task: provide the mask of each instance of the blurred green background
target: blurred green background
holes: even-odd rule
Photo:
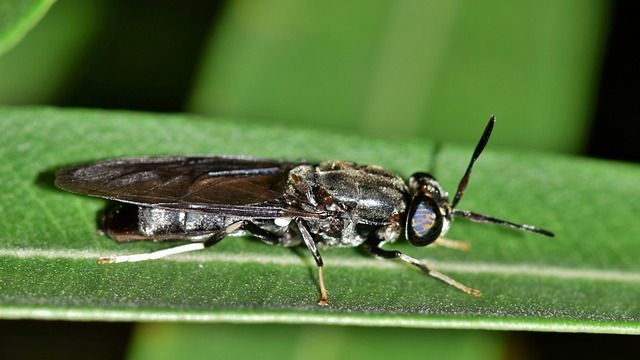
[[[0,105],[42,105],[109,108],[218,115],[286,127],[328,130],[396,141],[427,138],[445,142],[476,143],[480,130],[491,114],[497,115],[499,130],[492,139],[492,146],[578,154],[611,155],[608,150],[624,149],[625,131],[605,137],[601,127],[614,104],[602,87],[615,65],[609,62],[613,20],[620,18],[619,4],[600,0],[532,1],[489,0],[485,1],[337,1],[309,2],[289,0],[247,1],[188,1],[59,0],[20,42],[0,55]],[[551,350],[559,341],[546,335],[399,329],[270,325],[76,324],[3,321],[4,354],[12,354],[11,343],[22,335],[52,330],[59,334],[44,347],[34,347],[32,351],[48,351],[57,343],[67,357],[102,349],[91,357],[169,358],[184,354],[202,357],[235,355],[250,358],[257,352],[277,358],[383,358],[402,354],[410,357],[485,358],[535,358],[558,353]],[[624,344],[622,337],[556,335],[588,354],[598,342]],[[45,2],[0,0],[0,32],[7,26],[6,13],[21,7],[43,7]],[[67,335],[92,346],[65,349]]]
[[[0,104],[43,104],[166,111],[181,111],[246,118],[252,121],[298,127],[312,127],[398,140],[409,137],[475,143],[479,130],[491,114],[497,114],[500,129],[491,140],[493,145],[576,153],[583,151],[594,109],[610,10],[606,1],[429,1],[333,1],[312,3],[289,0],[216,2],[190,0],[185,2],[100,0],[96,1],[60,0],[22,42],[0,58]]]

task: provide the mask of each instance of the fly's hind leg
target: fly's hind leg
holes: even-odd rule
[[[243,220],[240,225],[239,230],[243,230],[260,239],[264,242],[271,245],[276,245],[283,244],[284,236],[273,233],[264,229],[252,222],[247,220]]]
[[[201,242],[196,242],[147,253],[102,257],[98,259],[98,264],[109,264],[127,262],[134,262],[158,259],[177,254],[200,250],[211,246],[217,243],[229,235],[237,231],[243,230],[248,232],[255,236],[260,238],[269,243],[278,244],[281,240],[280,236],[265,230],[250,221],[244,220],[230,224],[222,230],[210,234]]]
[[[115,256],[101,257],[97,260],[98,264],[110,264],[128,262],[135,262],[158,259],[173,255],[194,251],[200,250],[213,245],[221,240],[229,234],[223,230],[212,234],[202,242],[196,242],[172,247],[148,253],[144,253],[127,255],[119,255]]]
[[[380,247],[381,241],[374,232],[372,234],[364,245],[366,250],[373,255],[388,259],[392,259],[396,258],[414,266],[428,274],[428,275],[440,280],[472,296],[480,296],[481,294],[479,290],[468,287],[451,278],[446,275],[431,268],[422,262],[399,251],[395,250],[385,250]]]

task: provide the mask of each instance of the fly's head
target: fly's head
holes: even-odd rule
[[[412,175],[408,182],[410,197],[410,203],[404,223],[406,239],[415,246],[425,246],[433,242],[440,236],[445,235],[449,228],[452,217],[462,217],[478,223],[488,223],[497,224],[519,230],[532,232],[551,237],[555,236],[551,231],[530,225],[516,223],[471,211],[456,208],[464,193],[468,184],[473,166],[487,144],[495,122],[495,117],[492,116],[487,124],[483,133],[473,153],[467,168],[458,185],[457,190],[452,202],[449,202],[448,196],[434,177],[427,173],[419,172]]]
[[[436,240],[439,236],[443,235],[448,231],[451,219],[451,207],[449,202],[447,193],[443,191],[442,187],[434,177],[428,173],[418,172],[409,177],[408,185],[411,197],[410,203],[405,220],[405,237],[412,244],[416,246],[425,246],[430,244]]]

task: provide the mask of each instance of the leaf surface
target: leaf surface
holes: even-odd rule
[[[640,169],[634,165],[547,154],[515,152],[488,147],[478,161],[460,207],[554,230],[555,239],[457,219],[447,237],[471,242],[471,251],[463,252],[438,247],[414,248],[401,242],[394,247],[423,260],[461,282],[484,291],[481,298],[472,298],[401,263],[371,258],[357,249],[322,249],[331,304],[326,309],[316,306],[318,294],[315,266],[306,250],[269,246],[249,238],[229,238],[209,250],[153,261],[99,267],[94,260],[100,256],[151,251],[167,245],[150,243],[118,244],[96,233],[96,214],[107,204],[103,200],[68,194],[52,187],[52,170],[71,164],[121,156],[193,154],[238,154],[280,159],[344,159],[381,165],[406,177],[415,171],[433,170],[444,188],[453,193],[473,148],[443,145],[437,153],[429,142],[390,142],[299,130],[266,127],[237,119],[209,119],[185,115],[163,115],[128,112],[42,108],[1,108],[0,119],[0,316],[7,318],[30,318],[100,320],[148,320],[315,323],[418,327],[508,329],[618,333],[640,333],[640,261],[640,223]],[[483,124],[472,124],[481,134]]]

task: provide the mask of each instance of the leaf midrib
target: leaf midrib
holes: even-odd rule
[[[593,281],[628,282],[640,282],[640,272],[616,270],[599,270],[528,264],[519,264],[511,265],[487,262],[469,261],[462,262],[456,261],[431,261],[427,263],[440,271],[458,273],[483,274],[489,274],[505,276],[522,276]],[[186,254],[169,257],[159,261],[187,262],[196,263],[218,263],[255,264],[305,267],[309,265],[297,257],[246,252],[241,254],[216,253],[200,254]],[[0,257],[10,257],[26,259],[36,257],[49,259],[70,260],[95,260],[102,256],[122,255],[123,252],[72,250],[57,250],[33,248],[28,249],[0,249]],[[392,261],[385,261],[373,258],[334,258],[328,257],[327,265],[332,268],[371,269],[383,270],[396,269],[406,270],[405,264]]]

